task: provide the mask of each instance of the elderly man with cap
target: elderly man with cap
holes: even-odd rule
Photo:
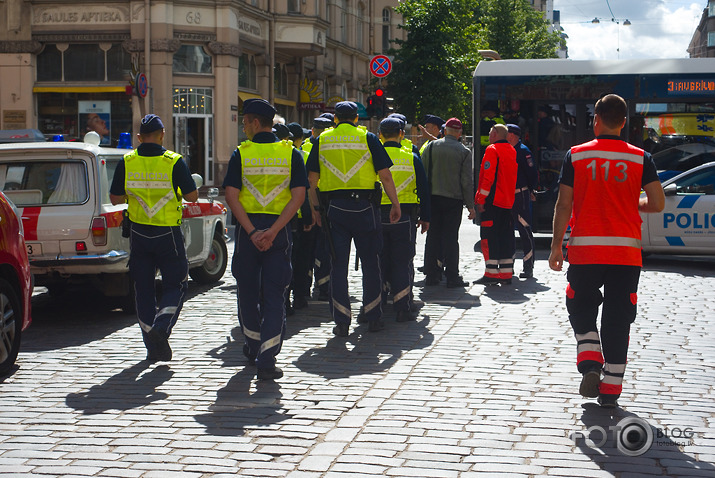
[[[125,155],[122,161],[117,165],[110,190],[110,199],[113,205],[128,203],[128,218],[131,222],[129,267],[134,286],[137,314],[147,352],[147,361],[169,361],[172,357],[172,352],[168,339],[181,311],[187,288],[188,265],[181,226],[182,214],[182,196],[191,203],[198,199],[198,191],[187,165],[179,154],[165,149],[162,145],[164,137],[164,126],[159,116],[150,113],[142,119],[138,135],[139,147]],[[155,287],[156,269],[162,271],[162,298],[157,302]]]
[[[285,300],[292,273],[290,260],[292,239],[289,223],[305,200],[307,181],[302,155],[287,141],[279,141],[271,129],[275,108],[264,99],[249,99],[244,102],[243,115],[243,127],[248,139],[238,146],[231,157],[223,184],[226,191],[226,200],[239,225],[236,229],[232,271],[238,286],[238,316],[245,339],[243,352],[251,364],[256,364],[258,380],[273,380],[283,376],[282,370],[275,365],[285,334]]]
[[[512,219],[519,233],[521,239],[523,252],[523,269],[519,276],[521,278],[532,278],[535,259],[534,252],[534,239],[532,229],[532,213],[531,203],[535,198],[534,193],[538,183],[538,173],[533,156],[530,150],[521,140],[521,128],[514,124],[507,124],[507,141],[516,149],[517,173],[515,199],[512,209]]]
[[[330,223],[322,225],[328,228],[334,254],[331,270],[331,287],[330,310],[336,325],[333,331],[336,336],[344,337],[348,336],[351,319],[350,299],[347,277],[351,243],[354,239],[363,270],[363,311],[371,332],[377,332],[385,326],[382,320],[382,282],[379,261],[382,243],[380,213],[379,206],[382,194],[378,177],[391,201],[390,222],[396,222],[402,217],[394,182],[389,169],[392,162],[377,136],[357,126],[358,117],[357,106],[354,102],[345,101],[336,104],[335,110],[338,123],[336,127],[322,133],[314,144],[307,161],[311,203],[314,207],[314,219],[319,225],[323,221],[319,211],[323,207],[323,215]],[[320,202],[316,191],[320,180]]]
[[[506,125],[496,124],[491,128],[489,136],[491,144],[487,147],[482,161],[479,175],[478,188],[475,199],[481,218],[480,230],[481,248],[486,264],[486,269],[483,277],[474,282],[478,285],[511,284],[513,274],[514,240],[514,229],[511,212],[514,202],[517,174],[516,151],[507,140],[508,131]]]
[[[397,314],[396,321],[401,322],[414,320],[415,316],[411,313],[414,272],[413,260],[415,255],[416,228],[421,226],[421,232],[425,233],[429,229],[430,217],[430,200],[426,174],[419,156],[401,141],[404,136],[404,122],[394,117],[389,117],[382,120],[379,127],[380,138],[393,163],[390,171],[395,183],[402,214],[398,223],[390,223],[389,216],[391,207],[389,197],[383,192],[381,207],[383,239],[383,249],[381,257],[384,296],[391,292],[393,300],[393,307]]]
[[[471,151],[459,141],[463,129],[461,121],[457,118],[450,118],[445,124],[445,137],[431,142],[425,150],[422,159],[426,170],[431,192],[432,221],[426,238],[425,255],[425,286],[437,285],[441,281],[442,268],[438,261],[444,257],[444,270],[449,288],[464,287],[468,286],[459,273],[459,229],[461,224],[463,207],[468,208],[468,218],[473,220],[476,215],[473,205],[473,175]]]
[[[428,144],[432,141],[438,139],[442,136],[442,128],[445,123],[443,119],[435,115],[427,114],[423,120],[424,125],[419,124],[419,127],[425,140],[419,150],[421,156]]]

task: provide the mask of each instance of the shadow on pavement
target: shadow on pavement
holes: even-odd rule
[[[503,303],[512,303],[516,304],[528,302],[530,299],[529,295],[535,295],[538,293],[547,291],[551,289],[543,284],[538,282],[538,279],[521,279],[514,277],[511,285],[506,285],[488,286],[484,287],[484,294],[496,302]]]
[[[137,324],[136,314],[126,314],[116,307],[116,301],[101,294],[82,292],[78,290],[70,290],[61,295],[52,295],[48,292],[39,292],[32,296],[32,325],[23,334],[21,352],[38,352],[82,345],[96,341],[108,336],[117,331]],[[223,286],[224,282],[220,281],[213,285],[202,285],[190,280],[185,302],[208,291],[213,287]]]
[[[699,461],[684,452],[688,446],[697,445],[697,436],[675,436],[683,434],[681,429],[675,434],[673,428],[668,432],[653,426],[637,415],[618,408],[610,410],[604,409],[593,403],[585,403],[582,416],[583,430],[578,430],[571,436],[582,453],[587,456],[603,470],[616,476],[625,473],[674,477],[715,476],[715,465]]]
[[[454,307],[458,309],[469,309],[481,306],[478,295],[472,295],[463,288],[447,288],[444,282],[434,286],[424,286],[424,280],[420,280],[414,284],[415,294],[422,301],[426,303],[435,304]]]
[[[321,376],[327,379],[334,379],[385,371],[395,364],[404,351],[428,347],[432,344],[434,337],[427,327],[430,321],[428,316],[422,315],[414,322],[397,323],[392,316],[385,318],[385,329],[377,333],[369,333],[367,324],[351,324],[351,332],[348,337],[332,337],[324,346],[307,349],[293,364],[303,372]]]
[[[86,392],[68,394],[65,401],[67,406],[80,411],[86,415],[100,414],[109,410],[126,410],[142,407],[156,401],[165,399],[169,396],[163,392],[157,392],[156,388],[170,379],[174,372],[166,365],[160,365],[145,374],[141,374],[152,365],[147,361],[142,361],[113,376],[103,383],[92,387]]]
[[[279,383],[270,381],[255,381],[255,389],[251,389],[255,377],[256,367],[247,365],[247,361],[242,352],[243,340],[240,330],[237,326],[232,331],[232,335],[236,340],[230,340],[208,352],[210,356],[223,360],[222,367],[237,368],[244,367],[230,379],[226,386],[218,390],[215,403],[211,405],[208,413],[195,416],[196,421],[206,427],[206,432],[215,436],[242,436],[248,427],[255,428],[278,423],[292,416],[281,412],[283,408],[280,401],[282,396]]]

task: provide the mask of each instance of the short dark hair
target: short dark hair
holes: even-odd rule
[[[348,114],[336,114],[335,117],[338,121],[339,122],[344,121],[353,122],[358,115],[357,113],[353,114],[352,113]]]
[[[608,94],[598,100],[595,106],[595,114],[597,114],[606,126],[610,128],[617,128],[621,126],[627,114],[627,106],[625,100],[616,94]]]
[[[273,125],[273,118],[266,117],[264,116],[251,113],[247,113],[245,116],[251,121],[254,119],[258,120],[261,127],[264,128],[271,128]]]

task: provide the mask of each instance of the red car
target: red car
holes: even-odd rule
[[[31,309],[32,281],[22,225],[17,215],[15,207],[1,191],[0,193],[0,375],[5,375],[10,371],[14,364],[20,348],[21,334],[31,323]]]

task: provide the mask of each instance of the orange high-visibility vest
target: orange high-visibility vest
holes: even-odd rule
[[[622,140],[601,138],[571,148],[571,157],[574,169],[573,225],[568,246],[568,259],[571,264],[593,264],[642,265],[641,248],[641,219],[638,208],[643,173],[644,151]]]

